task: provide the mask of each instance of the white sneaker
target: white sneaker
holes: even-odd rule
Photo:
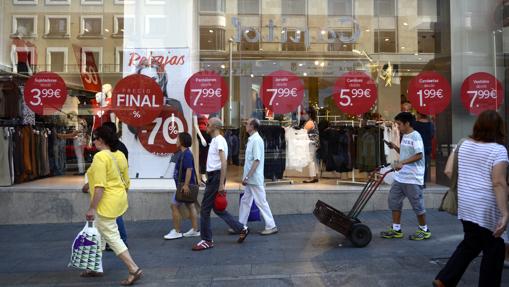
[[[172,229],[168,234],[164,235],[164,239],[169,240],[178,239],[183,237],[183,235],[182,233],[178,233],[175,229]]]
[[[189,231],[183,234],[184,237],[196,237],[200,236],[200,231],[195,231],[192,227]]]

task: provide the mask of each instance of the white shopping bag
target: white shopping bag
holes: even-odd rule
[[[387,184],[391,186],[394,181],[394,172],[390,172],[384,177],[383,181]],[[391,170],[393,168],[390,166],[385,167],[380,169],[380,174],[382,174],[382,175]]]
[[[79,232],[74,241],[72,247],[72,252],[70,261],[68,265],[70,267],[97,272],[103,272],[102,261],[101,237],[93,222],[87,222],[81,232]]]

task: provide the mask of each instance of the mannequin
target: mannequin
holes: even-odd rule
[[[25,26],[19,26],[15,37],[12,42],[10,56],[13,69],[13,73],[19,73],[30,76],[33,74],[32,66],[36,65],[37,61],[36,46],[32,43],[28,41],[23,39],[27,33]]]
[[[97,105],[93,114],[93,122],[92,133],[96,129],[100,127],[104,122],[112,122],[116,124],[118,129],[118,122],[116,118],[116,115],[112,112],[111,108],[112,90],[112,86],[109,84],[104,84],[102,87],[102,91],[95,94]]]

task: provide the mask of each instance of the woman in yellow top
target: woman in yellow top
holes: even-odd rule
[[[99,151],[94,157],[91,165],[87,172],[91,201],[90,207],[86,214],[86,219],[90,221],[95,219],[95,223],[98,230],[101,235],[101,246],[104,251],[106,242],[118,257],[125,263],[129,272],[129,277],[121,282],[122,285],[131,285],[135,282],[140,279],[143,273],[133,260],[126,246],[120,236],[116,222],[116,218],[124,214],[128,207],[127,191],[130,185],[127,160],[122,152],[117,150],[119,140],[116,134],[106,127],[100,127],[93,132],[93,143]],[[85,277],[93,277],[102,276],[102,273],[86,271],[80,276]]]

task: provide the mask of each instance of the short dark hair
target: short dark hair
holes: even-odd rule
[[[111,122],[106,122],[101,125],[105,127],[106,127],[112,130],[113,133],[117,133],[117,128],[115,123]]]
[[[103,125],[95,130],[93,133],[93,136],[100,139],[109,147],[112,152],[114,152],[118,150],[119,141],[118,137],[115,132],[114,132],[108,127]]]
[[[253,126],[254,130],[258,131],[259,130],[260,122],[259,120],[255,118],[251,118],[248,123]]]
[[[178,134],[178,137],[180,144],[186,148],[188,148],[192,146],[192,138],[190,134],[186,132],[182,132]]]
[[[415,120],[415,117],[409,112],[402,112],[398,114],[397,114],[394,119],[395,121],[399,121],[403,123],[403,124],[410,123],[410,124],[412,127]]]
[[[481,113],[478,117],[473,127],[473,133],[470,137],[475,140],[488,143],[495,142],[504,145],[505,143],[505,125],[503,120],[500,114],[493,110],[486,110]]]
[[[311,120],[316,121],[317,119],[317,112],[313,107],[309,107],[306,111],[306,112]]]

